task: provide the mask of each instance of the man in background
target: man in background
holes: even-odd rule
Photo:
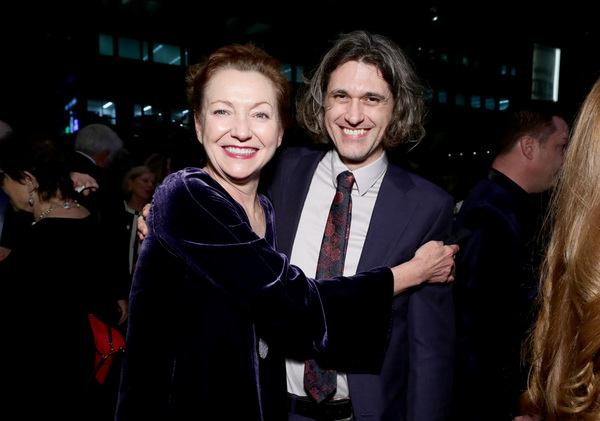
[[[6,214],[14,212],[10,208],[9,199],[2,189],[0,189],[0,261],[4,259],[10,253],[10,249],[7,244],[2,241],[2,235],[3,231],[4,223],[6,219]],[[0,139],[10,134],[12,131],[12,127],[5,122],[0,120]]]
[[[550,104],[538,103],[511,113],[500,141],[499,151],[492,164],[487,177],[478,182],[465,199],[456,219],[455,231],[470,232],[470,236],[457,255],[456,264],[455,301],[456,305],[458,341],[452,420],[509,420],[518,415],[518,398],[525,389],[528,367],[522,366],[521,348],[532,319],[533,302],[537,293],[538,269],[542,252],[539,228],[544,215],[543,193],[552,187],[563,162],[569,131],[566,121]]]
[[[114,217],[115,211],[118,216],[123,207],[123,196],[121,188],[121,180],[110,170],[119,153],[124,150],[124,142],[113,129],[103,124],[89,124],[76,133],[74,145],[74,151],[71,164],[72,171],[89,175],[95,179],[99,187],[97,194],[78,197],[78,201],[92,212],[96,212],[100,220]]]

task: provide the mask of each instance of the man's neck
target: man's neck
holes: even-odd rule
[[[521,197],[525,200],[529,200],[530,193],[508,175],[494,166],[492,166],[488,175],[488,179],[494,182],[503,186],[509,190],[513,192],[514,195]]]
[[[527,181],[527,174],[525,174],[525,170],[521,164],[517,162],[512,162],[505,159],[497,159],[492,164],[491,168],[499,172],[508,178],[514,183],[526,192],[531,194]]]

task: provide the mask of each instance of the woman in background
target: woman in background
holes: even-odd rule
[[[95,313],[98,308],[108,306],[109,301],[116,308],[111,277],[105,276],[104,268],[110,263],[96,243],[98,232],[96,220],[90,216],[90,212],[74,200],[75,192],[63,152],[52,139],[42,136],[27,136],[15,132],[0,141],[0,185],[10,199],[11,204],[16,211],[32,213],[32,224],[23,231],[21,240],[0,264],[0,277],[2,281],[4,302],[2,306],[4,314],[3,344],[5,359],[3,374],[7,386],[4,399],[6,412],[16,412],[21,419],[43,419],[54,416],[64,420],[98,420],[115,408],[116,397],[114,393],[106,400],[97,400],[104,392],[91,384],[95,358],[95,348],[88,313]]]
[[[136,166],[128,170],[123,179],[122,187],[125,199],[124,204],[123,225],[124,229],[123,244],[127,245],[126,253],[128,257],[128,265],[130,277],[132,276],[137,258],[139,245],[140,241],[137,235],[137,220],[146,204],[150,203],[155,190],[157,177],[155,172],[146,166]]]

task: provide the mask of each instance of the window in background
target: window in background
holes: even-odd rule
[[[87,102],[87,110],[89,113],[93,113],[105,119],[108,124],[116,124],[116,108],[114,103],[110,101],[105,101],[89,99]]]
[[[100,34],[99,37],[99,53],[102,55],[113,56],[114,54],[114,43],[113,36],[104,34]]]
[[[180,47],[166,44],[162,44],[154,43],[152,49],[153,61],[157,63],[162,63],[172,65],[182,65],[182,56]]]
[[[118,56],[122,58],[141,60],[141,54],[140,41],[134,39],[128,38],[118,38]]]
[[[546,47],[535,43],[533,54],[532,79],[532,87],[531,98],[534,100],[543,100],[558,101],[559,91],[560,60],[561,54],[561,49]]]

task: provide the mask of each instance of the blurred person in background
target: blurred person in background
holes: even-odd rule
[[[124,246],[124,252],[128,257],[128,263],[129,275],[132,276],[137,258],[140,242],[137,233],[137,220],[146,204],[150,203],[156,187],[156,182],[157,178],[155,172],[146,166],[135,166],[128,171],[124,177],[122,185],[124,197],[124,208],[121,228],[122,230],[122,244]]]
[[[6,409],[12,408],[24,419],[40,419],[55,415],[64,420],[95,420],[96,415],[114,410],[116,399],[114,392],[108,400],[96,400],[103,391],[90,386],[95,358],[95,348],[88,314],[110,305],[116,305],[115,285],[106,267],[105,249],[96,241],[100,226],[89,210],[75,201],[75,193],[64,151],[50,138],[42,134],[13,134],[0,141],[0,184],[15,211],[31,213],[32,221],[21,234],[22,238],[0,264],[0,272],[5,300],[3,306],[6,344],[15,347],[3,372],[9,386],[5,392]]]
[[[470,232],[469,236],[462,245],[456,259],[456,281],[454,285],[457,327],[457,353],[453,394],[452,421],[502,421],[517,416],[519,398],[526,388],[528,367],[522,363],[521,350],[533,319],[533,305],[537,295],[540,265],[544,247],[539,228],[547,210],[543,194],[554,186],[563,161],[569,135],[569,126],[556,103],[533,102],[510,111],[500,133],[499,150],[486,177],[479,181],[466,197],[458,213],[454,226],[455,232]],[[485,389],[479,386],[489,382]]]

